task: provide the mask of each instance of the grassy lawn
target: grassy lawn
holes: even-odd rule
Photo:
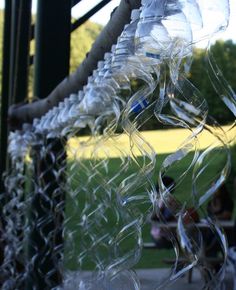
[[[129,140],[127,135],[120,135],[106,141],[102,140],[94,142],[87,137],[73,138],[68,141],[68,165],[69,169],[68,182],[70,193],[67,198],[67,214],[68,218],[67,227],[71,236],[66,246],[67,258],[66,264],[69,269],[78,269],[78,256],[84,248],[90,249],[93,242],[81,225],[81,216],[86,217],[86,224],[93,228],[94,232],[100,236],[113,233],[120,224],[115,213],[112,209],[112,205],[116,203],[116,191],[119,191],[123,199],[127,200],[126,209],[131,210],[136,214],[147,217],[151,210],[151,203],[147,193],[150,189],[147,184],[139,166],[148,166],[150,160],[141,156],[140,148],[134,143],[131,155]],[[150,148],[144,144],[140,145],[149,152],[152,147],[156,154],[156,164],[150,177],[156,185],[159,170],[169,154],[176,151],[184,140],[190,135],[189,131],[181,129],[170,129],[172,130],[150,131],[141,133],[142,138],[150,144]],[[166,170],[166,174],[178,181],[174,196],[181,202],[187,202],[188,207],[194,204],[191,197],[192,187],[192,170],[182,178],[180,178],[193,159],[194,154],[190,151],[185,157],[174,163]],[[214,179],[219,176],[226,157],[221,149],[215,148],[203,161],[200,168],[205,168],[196,182],[199,194],[198,199],[208,189]],[[166,267],[162,262],[163,258],[174,256],[173,250],[151,250],[144,249],[136,268],[147,268]],[[214,137],[205,132],[200,135],[198,149],[202,150],[214,142]],[[124,251],[128,249],[132,250],[135,246],[132,237],[122,240],[122,247]],[[150,226],[147,222],[143,228],[142,233],[144,242],[151,242],[150,231]],[[80,255],[83,262],[83,269],[91,269],[95,266],[89,257],[84,258]],[[108,252],[102,244],[99,250],[101,254],[100,258],[102,262],[108,256],[113,257],[112,253]],[[104,219],[99,216],[98,207],[102,204],[109,204],[110,208],[104,214]],[[234,148],[233,166],[235,171],[235,146]],[[131,200],[134,195],[142,198],[135,200]],[[97,253],[90,250],[91,257]],[[227,126],[223,129],[228,130]],[[142,142],[141,138],[138,142]]]
[[[149,131],[145,131],[141,132],[141,137],[149,143],[156,152],[156,153],[161,155],[173,152],[175,152],[184,140],[190,136],[190,131],[186,129],[167,129],[165,130]],[[120,134],[113,138],[106,141],[103,145],[108,149],[110,158],[115,158],[120,156],[124,154],[126,157],[130,153],[129,149],[130,145],[128,136],[124,134]],[[68,153],[68,157],[71,158],[79,149],[83,148],[82,144],[87,143],[89,137],[84,136],[86,137],[72,138],[69,140]],[[199,146],[200,151],[205,148],[210,144],[215,141],[215,138],[205,130],[198,136]],[[90,158],[92,152],[94,148],[92,144],[91,146],[86,145],[86,147],[84,147],[83,158]],[[227,133],[230,138],[235,137],[235,129]],[[107,152],[101,151],[99,153],[99,157],[106,157]],[[222,126],[222,127],[226,133],[229,130],[230,126]],[[140,151],[136,150],[135,154],[140,155]]]
[[[95,212],[97,207],[101,202],[110,203],[115,202],[115,194],[111,189],[111,200],[103,199],[103,191],[106,186],[106,182],[116,175],[118,168],[122,165],[120,158],[112,158],[108,160],[101,159],[98,164],[86,159],[81,164],[71,163],[73,166],[70,182],[74,192],[73,196],[68,196],[67,209],[67,215],[73,218],[66,224],[70,230],[74,232],[73,236],[73,254],[69,255],[67,262],[68,269],[77,269],[77,263],[76,256],[80,253],[82,248],[86,245],[90,248],[91,240],[85,238],[82,242],[80,237],[85,235],[79,231],[80,217],[81,213],[88,204],[90,204],[91,210]],[[139,268],[147,268],[166,267],[162,262],[163,258],[174,256],[173,250],[150,250],[144,249],[140,260],[136,267]],[[176,198],[182,202],[187,201],[191,205],[190,195],[192,182],[192,171],[178,184],[175,194]],[[217,175],[222,165],[222,157],[218,155],[218,158],[213,158],[209,164],[201,179],[201,183],[207,185],[211,183],[213,177]],[[193,153],[189,153],[186,157],[170,170],[168,174],[178,180],[179,172],[183,172],[190,163],[193,157]],[[119,176],[112,183],[107,185],[116,189],[121,181],[137,171],[137,167],[135,162],[131,162],[127,168],[120,172]],[[116,227],[117,222],[113,212],[108,212],[106,220],[102,220],[104,222],[93,229],[99,233],[99,226],[102,226],[103,232],[112,232],[113,228]],[[131,208],[135,207],[138,211],[147,215],[151,208],[151,204],[147,197],[147,201],[140,204],[135,200]],[[158,171],[163,161],[169,154],[159,154],[157,157],[156,167],[152,178],[155,184]],[[150,224],[145,224],[143,228],[143,238],[144,242],[150,242]],[[94,167],[99,173],[99,177],[93,179],[90,175],[90,182],[86,184],[89,176],[86,175],[86,171],[89,167],[90,171]],[[93,263],[86,258],[83,262],[83,269],[93,269]],[[128,239],[123,245],[124,249],[132,249],[133,245],[131,240]],[[136,194],[141,193],[145,190],[143,186],[137,186],[137,190]],[[102,255],[109,255],[106,250],[100,249]],[[81,183],[85,185],[84,189],[77,190],[81,187]],[[72,249],[70,244],[68,251]],[[103,186],[100,186],[102,182]]]

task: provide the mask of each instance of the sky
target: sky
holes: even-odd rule
[[[120,1],[121,0],[113,0],[108,4],[105,7],[90,19],[93,21],[104,25],[109,21],[110,15],[114,8],[119,5]],[[233,38],[236,42],[236,0],[230,0],[230,7],[231,13],[230,22],[229,26],[227,30],[224,34],[223,38],[226,39]],[[83,14],[95,5],[101,1],[102,0],[83,0],[72,9],[72,13],[73,17],[77,18]],[[209,0],[204,0],[207,1]]]
[[[97,23],[104,25],[109,21],[110,15],[114,8],[119,5],[120,1],[121,0],[113,0],[108,4],[91,18],[91,20]],[[233,39],[236,43],[236,0],[229,0],[230,1],[231,15],[230,20],[230,24],[226,32],[220,36],[224,39]],[[82,0],[80,3],[75,6],[72,10],[72,15],[74,18],[78,18],[89,10],[101,1],[102,0]],[[36,9],[36,4],[37,0],[32,0],[33,2],[33,10],[35,13]],[[0,0],[0,8],[4,8],[4,0]],[[204,0],[207,1],[209,0]]]
[[[230,2],[230,20],[229,25],[227,29],[224,33],[219,34],[219,38],[228,39],[233,39],[236,43],[236,0],[229,0]],[[104,25],[109,21],[110,15],[114,8],[119,5],[120,1],[121,0],[113,0],[108,4],[91,18],[91,20],[100,24]],[[101,1],[102,0],[83,0],[72,9],[72,15],[73,17],[78,18],[95,5]],[[206,42],[202,42],[196,45],[199,47],[204,47],[206,46]],[[203,1],[210,1],[208,0],[200,0]],[[216,0],[211,0],[214,1]],[[222,0],[217,0],[220,1]]]
[[[104,25],[109,21],[111,12],[112,12],[114,8],[118,6],[120,2],[120,0],[113,0],[109,3],[102,9],[91,18],[91,20],[100,24]],[[83,0],[72,9],[72,16],[76,18],[84,14],[101,1],[102,0]]]

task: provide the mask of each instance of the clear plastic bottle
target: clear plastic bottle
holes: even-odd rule
[[[141,55],[155,59],[156,61],[168,58],[172,55],[179,55],[177,54],[185,55],[189,53],[188,48],[189,44],[192,43],[192,36],[191,27],[183,11],[184,6],[187,0],[186,1],[180,0],[142,0],[142,10],[136,33],[136,54]]]

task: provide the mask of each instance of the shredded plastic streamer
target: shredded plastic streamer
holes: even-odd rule
[[[198,268],[202,278],[202,289],[224,289],[226,265],[231,263],[235,278],[235,248],[228,249],[226,236],[214,218],[208,216],[205,206],[228,177],[231,165],[230,147],[235,139],[235,122],[226,133],[209,114],[209,108],[200,88],[196,88],[188,79],[193,55],[193,45],[203,40],[211,41],[213,37],[227,28],[230,12],[228,0],[143,0],[141,9],[132,11],[131,23],[127,25],[110,52],[106,54],[83,89],[67,98],[40,119],[35,119],[32,125],[25,125],[23,130],[10,133],[8,150],[11,166],[4,176],[6,191],[3,198],[4,232],[2,238],[5,246],[3,263],[1,269],[2,289],[119,290],[123,289],[142,290],[142,285],[134,269],[142,256],[143,246],[143,228],[151,213],[155,213],[167,232],[177,259],[166,278],[157,280],[152,289],[174,289],[176,280],[193,268]],[[146,141],[142,130],[152,117],[166,128],[172,127],[188,129],[189,135],[176,150],[160,161],[158,152]],[[209,46],[206,52],[209,76],[216,93],[235,117],[236,96],[217,64]],[[201,213],[210,235],[215,238],[222,257],[220,267],[213,271],[204,256],[205,238],[193,217],[189,212],[189,208]],[[177,222],[177,235],[173,234],[160,210],[160,204],[164,204]],[[191,178],[191,188],[185,201],[172,194],[172,190],[178,191],[187,178]],[[200,150],[199,140],[206,131],[211,140],[204,150]],[[176,171],[175,182],[172,189],[164,184],[164,178],[170,175]],[[214,172],[209,172],[212,162],[220,156],[221,160]],[[130,146],[123,148],[122,141],[125,136]],[[78,138],[85,129],[88,136]],[[156,172],[156,164],[160,164],[160,169]],[[157,176],[159,188],[155,188]],[[207,171],[209,179],[204,178]]]

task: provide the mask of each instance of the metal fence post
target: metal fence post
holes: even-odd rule
[[[0,184],[1,206],[0,211],[2,216],[2,208],[7,201],[6,191],[4,187],[3,173],[7,170],[7,153],[8,131],[8,109],[11,104],[25,100],[27,98],[28,84],[29,51],[31,19],[31,0],[6,0],[5,3],[4,20],[3,43],[2,81],[1,100],[1,126],[0,149],[1,158],[0,163]],[[4,220],[1,215],[0,223],[0,231],[4,231]],[[1,241],[1,258],[0,264],[3,260],[3,255],[4,241]]]
[[[64,215],[65,193],[63,186],[65,180],[61,172],[58,178],[55,178],[55,172],[59,172],[61,168],[65,167],[66,159],[66,154],[62,140],[45,140],[42,147],[34,148],[35,156],[34,160],[35,166],[35,184],[39,184],[39,191],[36,190],[32,201],[30,222],[31,226],[29,241],[29,261],[34,261],[27,279],[27,289],[50,289],[61,284],[62,278],[59,265],[63,251],[63,246],[62,227]],[[38,0],[37,15],[35,29],[36,46],[35,61],[35,81],[34,92],[35,96],[42,98],[46,97],[54,88],[58,83],[68,75],[69,71],[70,43],[71,11],[71,3],[67,0]],[[41,150],[45,145],[49,150],[42,157]],[[60,211],[58,212],[57,204],[60,204]],[[47,244],[44,239],[47,239]]]

